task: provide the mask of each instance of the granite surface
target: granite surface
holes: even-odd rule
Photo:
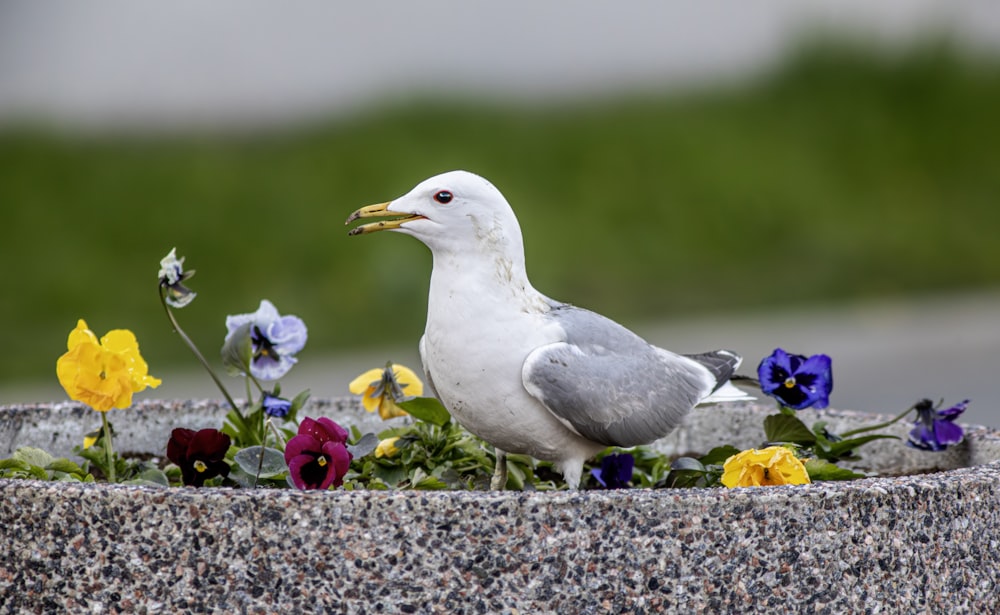
[[[6,554],[0,561],[0,612],[202,613],[207,612],[493,613],[718,612],[783,611],[817,613],[870,612],[997,613],[1000,572],[1000,432],[978,427],[947,462],[957,468],[937,473],[801,486],[727,490],[627,490],[611,492],[299,492],[291,490],[174,489],[0,480],[0,533]],[[76,410],[69,406],[0,409],[0,445],[7,447],[47,436],[32,431]],[[130,422],[144,423],[145,415],[167,414],[164,429],[179,417],[210,417],[218,408],[204,401],[141,405]],[[766,410],[749,407],[708,415],[732,428],[713,435],[724,439],[758,421]],[[358,414],[350,403],[334,401],[315,405],[307,415],[327,414],[339,421]],[[696,430],[669,445],[688,446],[702,431]],[[852,421],[852,413],[832,413],[839,420]]]

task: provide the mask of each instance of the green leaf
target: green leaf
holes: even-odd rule
[[[255,483],[255,475],[244,472],[239,466],[235,466],[231,470],[227,478],[233,481],[243,488],[253,488]],[[290,477],[287,477],[287,487],[296,488],[292,482]]]
[[[246,446],[260,443],[260,438],[257,430],[252,427],[253,422],[246,417],[237,409],[231,409],[226,415],[223,427],[221,431],[232,437],[233,443],[239,446]],[[260,411],[259,403],[253,407]]]
[[[672,461],[670,467],[671,471],[684,471],[705,472],[705,465],[699,460],[689,457],[681,457]]]
[[[426,475],[410,485],[413,489],[426,490],[443,490],[448,489],[448,485],[437,477]]]
[[[31,478],[34,478],[38,480],[49,480],[50,478],[49,474],[42,467],[34,465],[28,465],[27,471]]]
[[[236,376],[249,373],[249,370],[253,352],[251,334],[252,323],[245,323],[234,331],[224,344],[221,350],[221,357],[223,364],[230,375]]]
[[[27,471],[30,465],[18,459],[10,458],[6,459],[0,460],[0,470],[5,470],[10,469],[14,470]]]
[[[257,476],[261,478],[271,478],[287,471],[287,466],[285,462],[283,452],[270,447],[252,446],[239,451],[234,455],[234,460],[243,471],[252,476]]]
[[[768,442],[788,442],[808,446],[816,442],[816,436],[797,416],[782,414],[768,415],[764,420],[765,437]]]
[[[437,399],[429,397],[417,397],[406,401],[397,403],[399,407],[415,418],[424,421],[440,426],[445,426],[449,422],[451,417],[449,412]]]
[[[366,456],[374,452],[378,445],[380,440],[374,433],[369,433],[362,436],[354,445],[347,445],[347,449],[351,454],[353,459],[358,459]]]
[[[84,476],[86,473],[77,463],[65,458],[59,458],[54,460],[46,466],[47,470],[58,472],[62,472],[75,475]]]
[[[815,458],[811,458],[803,462],[811,481],[828,481],[851,480],[865,477],[865,475],[843,468],[823,459]]]
[[[406,480],[408,474],[405,468],[398,466],[389,467],[381,465],[376,465],[372,471],[373,476],[392,488],[397,487],[402,481]]]
[[[864,436],[843,440],[828,442],[822,447],[816,447],[816,454],[822,458],[834,461],[840,459],[850,456],[853,450],[871,441],[881,439],[900,439],[896,436],[883,434],[872,434]]]
[[[54,462],[55,458],[46,451],[38,448],[30,447],[19,447],[12,456],[12,459],[21,461],[31,466],[36,466],[41,468],[45,468]]]
[[[291,401],[291,406],[288,414],[285,418],[286,421],[296,422],[298,412],[308,401],[311,395],[311,390],[306,389],[294,397]]]
[[[741,452],[741,450],[731,445],[723,445],[712,449],[706,454],[699,459],[702,464],[706,466],[716,464],[720,465],[725,463],[729,458]]]
[[[147,468],[123,484],[142,485],[160,487],[169,487],[170,484],[166,474],[157,468]]]

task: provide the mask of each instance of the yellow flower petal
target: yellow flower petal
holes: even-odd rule
[[[394,457],[399,451],[395,444],[401,438],[397,437],[392,437],[380,441],[375,450],[375,458],[381,458],[383,457],[388,458]]]
[[[117,354],[125,360],[130,377],[132,392],[139,392],[148,387],[156,388],[162,381],[148,374],[148,365],[140,355],[138,343],[132,331],[121,329],[117,329],[109,332],[101,338],[101,344],[107,350]]]
[[[804,465],[789,449],[779,446],[772,446],[760,450],[750,449],[737,454],[726,460],[721,483],[727,487],[744,487],[793,484],[792,485],[811,483]]]
[[[104,412],[112,408],[127,408],[131,403],[133,393],[143,390],[148,386],[157,387],[161,381],[148,374],[148,366],[139,353],[138,344],[133,333],[126,330],[115,330],[110,332],[99,341],[87,327],[85,321],[81,319],[74,330],[70,332],[67,342],[68,351],[57,360],[57,378],[71,399],[84,403],[98,411]]]
[[[387,386],[383,387],[379,396],[374,395],[379,389],[386,375],[386,369],[372,369],[365,372],[353,380],[348,386],[351,393],[362,396],[361,402],[366,411],[371,412],[378,410],[380,416],[383,420],[408,415],[405,411],[400,408],[391,397],[392,387]],[[419,396],[423,394],[423,384],[414,371],[402,365],[391,364],[392,377],[399,386],[399,390],[406,396]]]
[[[82,343],[98,343],[98,338],[88,327],[86,323],[83,319],[79,319],[76,328],[70,332],[67,342],[67,349],[71,350],[78,345]]]
[[[373,394],[377,388],[370,385],[364,393],[361,400],[363,408],[370,413],[374,412],[380,408],[383,397],[374,397]]]
[[[349,385],[349,391],[353,394],[360,395],[370,393],[369,389],[373,383],[379,383],[383,369],[372,369],[365,372],[353,380]]]
[[[386,397],[383,397],[379,406],[379,414],[382,419],[386,420],[397,417],[408,416],[408,413],[397,405],[394,401]]]
[[[90,434],[86,434],[83,441],[83,448],[88,449],[92,446],[98,441],[99,437],[99,432],[94,432]]]
[[[393,373],[397,381],[402,388],[405,395],[417,397],[423,395],[423,383],[414,371],[407,367],[397,364],[393,364]]]

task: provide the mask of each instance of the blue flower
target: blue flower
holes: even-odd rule
[[[763,359],[758,367],[758,376],[762,391],[766,394],[775,398],[785,406],[797,410],[812,407],[819,409],[826,408],[829,404],[829,396],[833,386],[832,371],[832,362],[829,356],[820,354],[809,357],[789,354],[778,347],[770,356]]]
[[[616,453],[605,456],[602,460],[600,468],[591,469],[591,474],[602,487],[609,489],[625,488],[630,486],[635,462],[633,456],[627,453]]]
[[[265,414],[272,417],[283,418],[289,414],[293,403],[290,401],[265,392],[263,397],[262,404]]]
[[[249,334],[251,339],[252,353],[250,364],[250,372],[254,377],[264,380],[277,380],[286,374],[297,361],[294,355],[303,349],[307,339],[307,330],[303,321],[295,316],[281,316],[273,304],[267,300],[262,300],[256,313],[228,316],[226,320],[227,331],[226,342],[243,326],[249,324]]]
[[[924,399],[916,404],[915,408],[917,413],[914,429],[910,432],[907,444],[915,448],[928,451],[944,451],[948,446],[960,443],[965,436],[962,427],[954,423],[955,419],[966,410],[969,400],[965,400],[944,410],[937,410],[930,400]]]

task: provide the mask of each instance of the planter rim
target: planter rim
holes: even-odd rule
[[[589,499],[626,499],[647,498],[654,501],[682,503],[686,501],[700,505],[713,502],[824,498],[850,494],[911,492],[915,490],[941,489],[952,483],[968,488],[977,485],[1000,485],[1000,428],[963,424],[966,442],[985,443],[999,451],[995,461],[964,467],[895,476],[874,476],[848,481],[823,481],[810,484],[748,488],[621,489],[617,490],[542,491],[388,490],[356,490],[301,491],[294,489],[244,489],[224,487],[178,487],[162,488],[134,485],[40,481],[27,479],[0,479],[0,486],[14,483],[35,488],[55,484],[66,489],[79,488],[81,493],[144,491],[174,493],[203,498],[233,497],[250,499],[284,497],[293,499],[334,498],[349,502],[357,498],[461,500],[465,498],[516,501],[523,505],[538,503],[572,502]],[[193,408],[220,408],[226,406],[223,400],[205,398],[201,399],[143,399],[127,409],[112,412],[150,411],[173,405],[181,405]],[[89,414],[95,412],[77,401],[0,405],[0,418],[44,409]],[[874,422],[886,419],[885,415],[846,410],[826,409],[820,412],[825,417]],[[318,409],[356,406],[356,397],[314,399],[310,403]],[[752,411],[760,407],[748,404]]]

